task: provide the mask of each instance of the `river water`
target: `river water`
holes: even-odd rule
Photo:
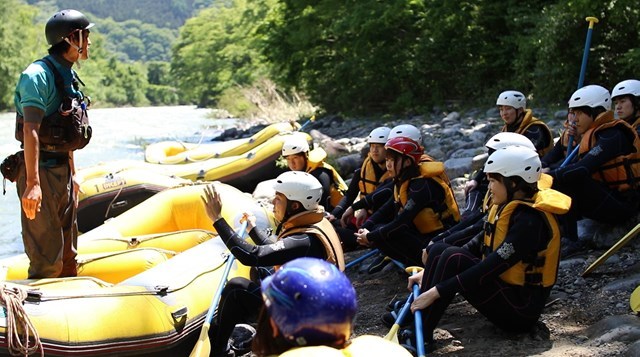
[[[175,106],[173,107],[112,108],[104,109],[91,109],[89,113],[93,134],[91,141],[87,147],[75,153],[77,169],[87,167],[103,162],[123,159],[144,160],[144,148],[145,144],[166,140],[180,140],[188,142],[195,142],[217,136],[222,128],[233,126],[235,119],[209,119],[211,110],[197,108],[190,106]],[[20,220],[20,206],[15,184],[6,181],[6,195],[0,197],[0,258],[23,253]],[[14,139],[15,113],[1,113],[0,118],[0,161],[10,154],[19,150],[19,143]]]

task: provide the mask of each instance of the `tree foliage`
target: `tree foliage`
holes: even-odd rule
[[[255,32],[258,25],[266,14],[268,3],[274,0],[258,1],[236,0],[229,4],[219,4],[211,8],[201,11],[199,15],[189,20],[181,30],[179,39],[175,44],[172,61],[172,73],[183,95],[202,106],[213,105],[225,90],[234,86],[249,85],[267,73],[264,60],[256,43],[259,37]]]
[[[13,107],[13,97],[18,74],[32,61],[35,60],[37,55],[43,54],[42,50],[44,47],[44,36],[39,36],[44,29],[33,25],[38,12],[33,8],[22,4],[16,0],[2,0],[0,4],[0,56],[2,59],[0,62],[0,110],[6,110]],[[35,39],[32,41],[25,41],[25,39]]]

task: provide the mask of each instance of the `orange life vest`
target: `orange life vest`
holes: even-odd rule
[[[599,167],[597,171],[592,174],[592,179],[606,183],[611,188],[622,192],[640,187],[640,140],[637,133],[629,124],[622,120],[615,120],[612,111],[608,111],[599,115],[594,121],[591,127],[582,136],[580,143],[579,155],[581,157],[590,151],[597,143],[596,133],[604,129],[617,126],[632,140],[635,152],[625,155],[618,156]]]
[[[367,156],[362,165],[360,172],[359,189],[361,196],[369,194],[373,192],[377,188],[380,183],[384,181],[390,177],[389,173],[385,169],[385,172],[380,177],[376,177],[376,171],[374,165],[378,165],[372,160],[370,156]]]
[[[531,109],[526,109],[524,117],[515,132],[516,133],[524,135],[526,131],[530,126],[535,125],[542,127],[545,132],[549,135],[550,141],[546,147],[539,150],[538,151],[540,158],[550,151],[553,147],[553,136],[548,126],[544,122],[537,118],[533,117]],[[505,124],[502,128],[502,132],[507,132],[507,125]]]
[[[293,216],[283,223],[281,232],[278,236],[278,240],[288,236],[300,233],[304,233],[316,236],[322,243],[326,251],[327,257],[327,261],[337,266],[343,272],[345,268],[344,256],[340,240],[331,223],[324,218],[324,210],[320,207],[313,211],[304,211]]]

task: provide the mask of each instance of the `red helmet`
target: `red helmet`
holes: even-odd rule
[[[402,155],[407,156],[413,159],[414,163],[418,163],[423,155],[424,151],[423,147],[411,138],[399,136],[388,140],[385,146],[386,150],[392,150]]]

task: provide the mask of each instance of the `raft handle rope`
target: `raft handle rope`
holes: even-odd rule
[[[0,304],[6,308],[6,322],[7,328],[6,332],[7,346],[9,353],[13,356],[27,356],[40,350],[40,355],[44,356],[43,346],[36,329],[30,320],[28,315],[24,309],[23,304],[28,294],[26,290],[15,287],[11,288],[4,285],[0,289]],[[25,333],[24,338],[20,334]]]

